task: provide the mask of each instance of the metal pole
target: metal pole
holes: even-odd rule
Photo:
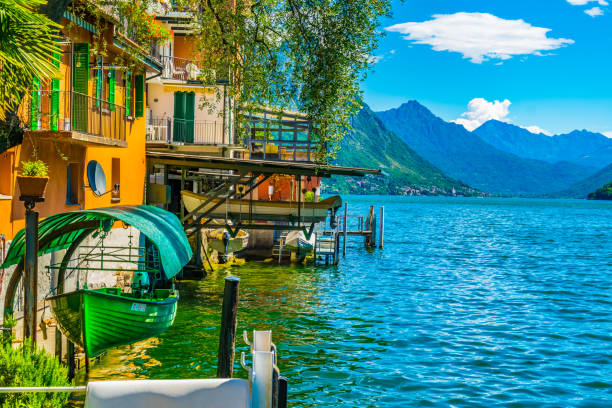
[[[218,357],[217,378],[232,378],[233,372],[233,367],[235,351],[235,339],[237,323],[237,313],[239,297],[239,286],[240,278],[232,276],[225,278],[224,296],[223,300],[221,325]]]
[[[343,257],[346,257],[347,237],[347,226],[348,206],[348,202],[345,201],[344,211],[343,228]]]
[[[34,211],[28,207],[26,202],[26,218],[25,239],[26,243],[25,258],[25,281],[24,290],[25,294],[24,327],[24,338],[30,337],[32,341],[31,347],[35,348],[37,329],[36,331],[37,309],[38,263],[38,212]]]

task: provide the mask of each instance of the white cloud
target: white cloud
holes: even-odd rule
[[[489,120],[495,120],[508,123],[512,122],[508,117],[511,103],[508,99],[501,101],[497,100],[490,102],[483,98],[473,98],[468,104],[468,111],[462,114],[462,117],[457,119],[452,122],[462,125],[469,131],[473,131]],[[552,133],[537,126],[518,126],[534,134],[544,134],[552,137]]]
[[[508,116],[511,103],[508,99],[501,102],[497,100],[493,102],[489,102],[483,98],[474,98],[468,104],[468,111],[462,114],[462,117],[452,122],[463,125],[467,130],[472,131],[484,123],[490,120],[496,120],[504,122],[509,122]]]
[[[599,7],[592,7],[594,8],[585,10],[585,13],[591,16],[592,17],[600,16],[604,14],[603,10]]]
[[[603,136],[604,135],[609,138],[612,138],[612,131],[606,131],[608,132],[603,132]]]
[[[469,13],[461,12],[456,14],[434,15],[432,20],[421,22],[408,22],[394,25],[386,28],[387,31],[398,32],[405,35],[404,39],[419,44],[428,44],[436,51],[448,51],[461,53],[463,57],[469,59],[474,63],[481,63],[486,60],[491,59],[506,60],[518,55],[542,55],[542,51],[549,51],[574,43],[571,39],[547,37],[550,29],[533,26],[523,20],[506,20],[487,13]]]
[[[383,55],[370,55],[368,59],[368,62],[372,65],[374,65],[381,61],[384,57]]]
[[[610,4],[605,0],[567,0],[567,2],[575,6],[584,5],[586,5],[590,3],[591,2],[597,2],[599,5],[606,6]]]

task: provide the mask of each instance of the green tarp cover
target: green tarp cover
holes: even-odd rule
[[[68,248],[79,236],[84,229],[71,230],[69,226],[86,221],[99,221],[101,225],[119,220],[137,229],[152,241],[158,247],[164,272],[167,279],[175,276],[192,257],[192,251],[180,222],[174,214],[156,207],[145,205],[138,206],[119,206],[54,214],[46,218],[39,223],[39,242],[54,231],[61,228],[65,228],[66,232],[38,249],[40,255]],[[25,252],[25,231],[21,230],[15,237],[11,244],[4,262],[0,268],[5,268],[18,263],[22,260]]]

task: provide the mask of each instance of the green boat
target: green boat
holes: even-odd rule
[[[178,293],[174,288],[174,278],[191,259],[192,252],[181,223],[175,215],[160,208],[144,205],[134,206],[118,206],[56,214],[47,217],[39,223],[39,255],[60,250],[67,250],[62,261],[46,267],[57,277],[56,295],[49,298],[51,308],[60,329],[70,341],[81,346],[89,357],[94,357],[113,347],[129,344],[158,335],[166,330],[173,324],[177,309]],[[131,287],[119,288],[87,289],[88,271],[124,274],[128,272],[132,274]],[[128,246],[104,246],[104,240],[114,228],[131,226],[140,231],[140,245],[133,246],[130,232]],[[25,253],[25,234],[23,229],[15,237],[4,261],[2,269],[20,263]],[[66,276],[76,276],[76,290],[69,293],[63,293]],[[87,237],[99,240],[94,246],[80,246]],[[16,279],[11,278],[10,292],[14,294],[19,275],[15,273]],[[10,295],[10,306],[14,295]]]
[[[120,288],[104,288],[93,290],[84,289],[55,296],[49,298],[52,310],[60,329],[72,342],[81,346],[89,357],[95,357],[110,348],[133,343],[161,334],[173,324],[176,315],[178,296],[178,292],[170,289],[155,289],[153,298],[144,299],[136,297],[131,293],[122,293]]]

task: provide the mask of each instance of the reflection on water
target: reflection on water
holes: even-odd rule
[[[337,267],[282,267],[269,263],[254,263],[215,272],[200,282],[181,282],[178,314],[174,326],[158,338],[108,352],[91,370],[90,379],[151,378],[204,378],[215,377],[223,278],[231,273],[241,278],[237,353],[248,350],[241,340],[242,329],[271,329],[279,351],[281,373],[289,378],[290,406],[385,407],[407,406],[476,407],[611,406],[612,394],[612,258],[611,203],[575,201],[367,197],[349,197],[353,211],[363,214],[374,200],[386,206],[385,251],[366,250],[357,238],[350,242],[348,257]],[[236,362],[235,373],[243,378],[247,375]]]

